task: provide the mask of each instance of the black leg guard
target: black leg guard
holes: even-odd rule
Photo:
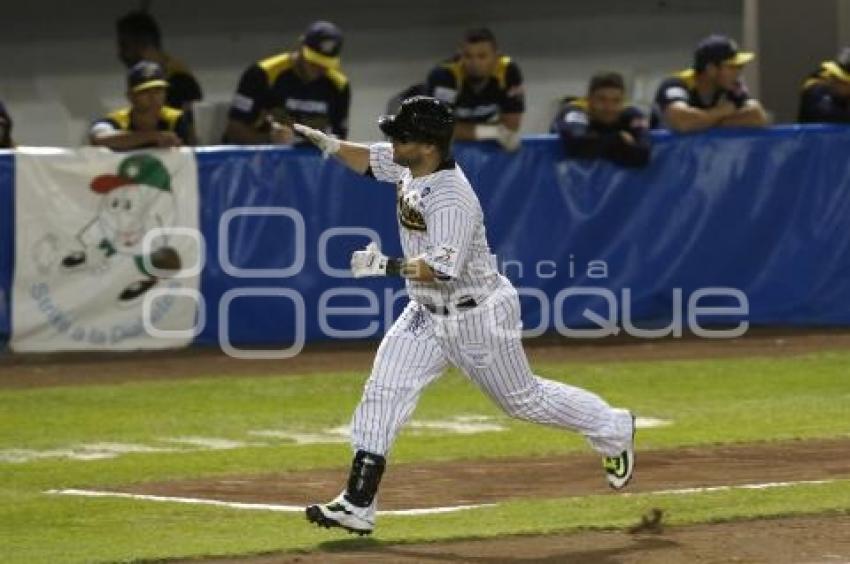
[[[368,507],[372,502],[377,492],[386,464],[385,457],[360,450],[356,452],[353,460],[345,496],[348,501],[359,507]]]

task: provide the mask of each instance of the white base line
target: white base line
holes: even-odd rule
[[[151,501],[227,507],[237,509],[274,511],[278,512],[299,513],[305,510],[305,506],[254,503],[232,502],[212,499],[177,497],[90,490],[72,489],[63,489],[59,490],[49,490],[44,493],[54,495],[64,495],[88,497],[97,497],[120,498]],[[479,504],[477,505],[465,505],[414,509],[378,511],[378,515],[401,516],[409,516],[448,513],[484,507],[491,507],[497,504]]]
[[[832,479],[828,480],[821,480],[782,482],[732,485],[664,490],[645,492],[626,493],[627,496],[642,495],[683,495],[687,494],[736,490],[758,490],[787,487],[802,485],[818,485],[836,482],[837,480]]]
[[[45,494],[90,497],[122,498],[138,500],[215,506],[249,510],[260,510],[280,512],[297,513],[304,511],[304,506],[255,503],[233,502],[210,499],[164,496],[119,492],[73,489],[47,490]],[[647,492],[638,492],[619,494],[625,496],[658,495],[678,495],[737,490],[759,490],[806,485],[821,485],[839,481],[832,479],[830,480],[821,480],[732,485],[663,490]],[[466,505],[415,509],[378,511],[378,515],[397,516],[407,516],[441,514],[486,507],[493,507],[499,504],[489,503],[488,504]]]

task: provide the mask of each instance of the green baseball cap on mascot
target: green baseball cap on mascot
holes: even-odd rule
[[[120,163],[117,174],[107,174],[98,176],[92,180],[90,186],[91,190],[99,194],[105,194],[117,188],[128,185],[144,185],[156,188],[166,192],[171,192],[171,178],[169,172],[159,159],[151,155],[142,154],[129,156]]]

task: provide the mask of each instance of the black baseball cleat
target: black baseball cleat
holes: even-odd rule
[[[633,475],[635,464],[635,443],[636,421],[635,416],[630,413],[632,424],[632,431],[630,444],[619,456],[605,457],[603,463],[608,483],[611,488],[617,490],[625,488],[630,481]]]
[[[361,536],[371,534],[374,529],[375,509],[375,501],[367,507],[359,507],[346,500],[343,492],[328,504],[317,504],[308,506],[305,511],[307,520],[321,527],[328,528],[337,527]]]

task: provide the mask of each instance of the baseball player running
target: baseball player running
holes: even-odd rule
[[[323,527],[339,527],[360,535],[372,533],[375,525],[377,491],[393,441],[413,411],[423,389],[441,375],[449,364],[454,364],[511,417],[580,432],[604,457],[604,469],[611,488],[624,488],[634,473],[634,418],[628,410],[614,409],[594,393],[533,375],[521,343],[521,324],[518,294],[510,282],[495,270],[486,237],[481,206],[467,178],[449,155],[454,122],[450,109],[436,98],[418,96],[404,100],[398,114],[380,117],[378,125],[392,142],[365,145],[342,141],[303,125],[293,126],[326,154],[333,154],[355,171],[396,185],[399,228],[404,257],[387,258],[374,242],[351,256],[353,276],[404,276],[411,301],[383,339],[351,425],[354,456],[346,489],[330,502],[306,507],[307,520]]]

